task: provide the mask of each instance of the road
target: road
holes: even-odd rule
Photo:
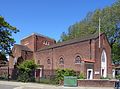
[[[34,83],[26,83],[18,82],[4,81],[0,81],[0,89],[115,89],[112,87],[70,87],[58,86],[56,85],[57,86],[53,85],[42,84]]]
[[[16,87],[17,86],[9,85],[0,84],[0,89],[12,89]]]

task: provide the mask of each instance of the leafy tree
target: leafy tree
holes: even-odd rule
[[[12,37],[12,33],[17,33],[19,31],[16,27],[12,26],[7,22],[5,20],[1,15],[0,18],[0,55],[3,55],[4,52],[4,55],[10,55],[11,53],[11,45],[12,47],[15,42],[13,38]]]
[[[27,61],[23,61],[23,63],[19,64],[18,67],[18,72],[19,70],[18,77],[18,81],[27,82],[35,81],[35,79],[34,72],[37,67],[37,66],[34,62],[33,60],[25,60]]]
[[[1,53],[0,58],[0,64],[6,64],[7,60],[8,61],[5,54],[3,53]]]
[[[109,7],[106,7],[100,10],[100,9],[95,10],[94,12],[89,12],[83,20],[72,25],[68,28],[68,32],[61,35],[61,39],[60,40],[61,42],[64,41],[71,39],[85,36],[91,34],[96,34],[94,33],[98,32],[99,22],[99,18],[101,18],[101,32],[104,32],[106,35],[110,43],[112,50],[112,58],[114,63],[119,63],[120,59],[120,55],[119,57],[120,51],[116,49],[120,49],[120,0],[117,0],[114,4]]]

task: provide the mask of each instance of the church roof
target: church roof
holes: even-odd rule
[[[28,47],[23,45],[17,44],[15,44],[14,47],[17,47],[21,49],[22,50],[27,51],[31,51]]]
[[[78,38],[73,39],[59,43],[58,43],[48,46],[42,48],[37,50],[38,51],[40,51],[50,49],[59,47],[68,45],[77,43],[90,40],[91,39],[95,39],[99,37],[99,35],[100,34],[97,33],[93,34],[85,36]],[[105,33],[101,33],[101,35],[103,34]]]

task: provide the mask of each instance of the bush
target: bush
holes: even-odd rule
[[[111,79],[108,77],[102,77],[99,79]]]
[[[35,81],[34,72],[34,71],[37,67],[37,66],[34,62],[33,60],[27,60],[22,63],[18,65],[18,73],[19,71],[17,80],[23,82],[34,82]]]
[[[120,74],[118,74],[117,76],[116,74],[116,79],[120,79]]]
[[[56,72],[56,79],[55,80],[58,85],[61,81],[65,80],[64,79],[64,76],[76,76],[76,74],[74,70],[68,69],[57,69]]]
[[[0,76],[0,80],[8,80],[8,74],[4,74]]]
[[[78,76],[77,78],[80,79],[85,79],[85,77],[83,73],[81,72]]]

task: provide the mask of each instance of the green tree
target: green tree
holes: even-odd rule
[[[23,61],[23,63],[19,64],[18,67],[18,72],[19,70],[18,77],[18,81],[27,82],[35,81],[35,77],[34,74],[35,70],[37,67],[37,66],[34,62],[33,60],[25,60],[27,61]]]
[[[6,64],[7,60],[8,61],[5,54],[1,52],[0,57],[0,64]]]
[[[101,18],[101,32],[104,32],[106,35],[110,43],[112,50],[112,58],[114,63],[119,63],[120,59],[120,55],[119,57],[120,51],[118,50],[116,50],[120,48],[120,0],[117,0],[114,4],[108,7],[106,7],[100,10],[101,9],[98,9],[93,12],[88,13],[84,19],[83,20],[72,25],[68,28],[68,32],[61,35],[61,37],[60,41],[65,41],[71,39],[85,36],[91,34],[96,34],[94,33],[98,32],[99,22],[99,18]]]
[[[12,26],[7,22],[5,20],[1,15],[0,18],[0,54],[1,56],[3,52],[5,56],[6,55],[10,55],[11,53],[11,45],[12,47],[15,42],[14,38],[12,38],[12,34],[15,33],[17,33],[19,31],[16,27]]]

